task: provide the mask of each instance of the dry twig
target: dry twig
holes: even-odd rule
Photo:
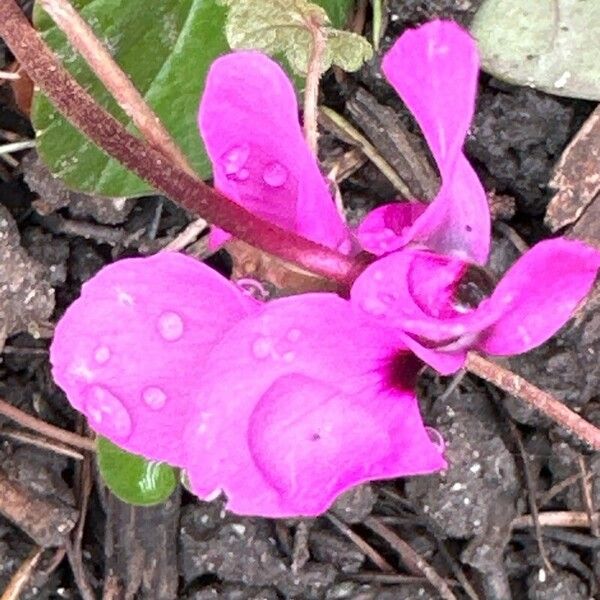
[[[38,563],[45,549],[36,547],[24,561],[13,575],[8,585],[5,589],[0,598],[0,600],[18,600],[28,583],[34,570]]]

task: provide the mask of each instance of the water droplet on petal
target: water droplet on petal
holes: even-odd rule
[[[90,421],[99,426],[106,435],[112,438],[125,439],[131,434],[132,428],[131,418],[127,410],[121,401],[111,392],[107,389],[101,386],[93,386],[90,390],[85,405],[85,409]]]
[[[288,177],[288,172],[286,168],[278,162],[274,161],[266,166],[263,175],[263,179],[266,184],[272,187],[280,187],[284,185]]]
[[[361,305],[364,310],[368,313],[374,316],[381,316],[385,314],[388,309],[387,305],[380,300],[374,297],[369,297],[364,300]]]
[[[167,311],[160,316],[158,322],[158,328],[161,335],[166,341],[174,341],[180,338],[183,334],[184,326],[182,318],[176,312]]]
[[[166,402],[167,398],[166,394],[161,388],[154,386],[150,386],[145,389],[142,394],[143,400],[148,407],[154,410],[158,410],[163,408]]]
[[[247,161],[250,153],[250,148],[248,144],[243,144],[234,146],[227,151],[221,158],[222,165],[226,175],[229,176],[237,174]]]
[[[239,181],[243,181],[247,180],[250,174],[249,170],[244,168],[245,169],[242,169],[237,173],[235,178]]]
[[[287,338],[289,342],[295,342],[299,340],[301,336],[301,332],[298,328],[293,328],[292,330],[291,328],[287,334]]]
[[[263,337],[259,337],[253,344],[252,349],[253,353],[256,358],[262,359],[266,358],[271,355],[272,351],[272,342],[269,338]]]
[[[97,363],[102,364],[106,363],[110,359],[111,355],[110,349],[106,346],[101,346],[96,349],[94,356]]]

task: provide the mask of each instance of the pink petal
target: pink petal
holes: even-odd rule
[[[356,234],[363,249],[378,256],[383,255],[401,248],[408,240],[407,235],[411,227],[427,208],[425,204],[418,202],[399,202],[381,206],[369,212],[357,229]]]
[[[72,304],[57,325],[51,351],[54,380],[62,387],[72,405],[86,415],[92,428],[126,450],[176,465],[184,465],[184,448],[181,442],[182,434],[192,415],[193,399],[198,393],[199,373],[209,351],[231,326],[258,307],[257,303],[243,295],[236,287],[204,264],[182,254],[163,252],[149,258],[126,259],[107,266],[83,286],[81,297]]]
[[[305,143],[298,119],[298,108],[293,87],[282,69],[272,60],[260,53],[243,51],[229,54],[216,60],[209,71],[198,117],[199,127],[213,165],[215,186],[234,200],[257,215],[319,243],[335,248],[349,240],[349,233],[339,214],[316,161]]]
[[[474,170],[461,152],[458,157],[452,174],[443,181],[442,186],[435,199],[406,235],[406,239],[414,243],[420,243],[432,250],[441,254],[457,256],[481,264],[486,264],[491,242],[491,221],[487,196]]]
[[[486,195],[473,169],[461,151],[473,115],[479,64],[477,48],[469,34],[451,21],[433,21],[416,29],[405,32],[383,59],[383,69],[386,76],[416,118],[431,149],[442,177],[442,188],[425,213],[406,234],[401,246],[410,241],[420,243],[441,254],[454,254],[481,264],[485,263],[489,252],[490,236],[490,217]]]
[[[328,508],[339,493],[365,480],[436,471],[445,464],[438,448],[431,442],[420,417],[413,389],[418,366],[412,356],[389,339],[384,330],[355,313],[349,303],[332,294],[310,294],[277,300],[266,305],[260,314],[238,323],[210,355],[196,404],[199,417],[192,421],[186,435],[189,459],[188,468],[193,491],[205,499],[222,489],[228,498],[228,508],[235,513],[279,517],[319,514]]]
[[[479,63],[477,47],[470,34],[452,21],[434,20],[416,29],[405,32],[385,56],[382,65],[384,73],[415,117],[428,143],[443,176],[451,169],[463,145],[465,137],[473,116]]]
[[[356,307],[387,328],[389,337],[400,340],[425,362],[443,374],[455,373],[464,363],[466,352],[476,341],[480,333],[498,318],[503,308],[484,300],[477,309],[462,314],[453,297],[456,282],[467,264],[459,259],[414,249],[404,249],[379,259],[364,270],[354,283],[351,292],[351,301]]]
[[[600,264],[600,252],[580,242],[558,238],[539,243],[519,259],[503,278],[496,288],[489,302],[503,307],[503,315],[489,330],[486,339],[480,342],[479,347],[482,351],[492,354],[505,355],[522,353],[543,343],[565,324],[594,283]]]

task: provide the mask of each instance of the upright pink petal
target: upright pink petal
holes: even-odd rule
[[[406,235],[407,239],[416,244],[420,243],[432,250],[441,254],[456,256],[480,264],[486,264],[491,242],[491,221],[487,196],[476,174],[461,151],[458,156],[453,173],[442,182],[442,186],[436,197]]]
[[[558,238],[539,243],[521,257],[502,279],[496,288],[489,302],[503,307],[503,315],[488,331],[486,338],[479,343],[478,348],[491,354],[505,355],[522,353],[541,344],[553,335],[572,315],[578,305],[589,291],[595,280],[600,266],[600,252],[580,242]]]
[[[450,170],[462,147],[473,116],[479,63],[478,53],[475,42],[467,32],[455,23],[450,21],[434,20],[416,29],[405,32],[385,56],[382,67],[386,76],[415,117],[426,139],[443,176]]]
[[[287,76],[273,60],[260,53],[243,51],[229,54],[216,60],[209,71],[198,117],[199,127],[213,165],[215,186],[237,202],[257,215],[281,226],[332,248],[337,248],[349,239],[349,233],[339,214],[316,161],[305,143],[298,119],[298,109],[295,92]]]
[[[424,213],[396,244],[396,249],[410,242],[419,243],[438,253],[457,255],[481,264],[485,263],[489,252],[490,236],[490,217],[486,195],[475,173],[461,150],[473,115],[479,62],[476,45],[468,33],[451,21],[433,21],[416,29],[405,32],[386,55],[383,62],[384,73],[416,118],[436,160],[442,179],[442,186],[437,196]]]
[[[192,416],[193,400],[199,392],[199,374],[210,350],[231,326],[258,308],[257,303],[243,295],[236,287],[207,266],[185,255],[165,252],[149,258],[124,259],[106,267],[83,286],[81,297],[72,304],[57,325],[50,353],[55,381],[62,387],[72,405],[86,415],[92,428],[126,450],[176,465],[184,465],[183,432]]]
[[[309,294],[277,300],[264,306],[260,314],[243,320],[226,335],[209,357],[196,406],[196,416],[186,433],[189,461],[187,466],[193,490],[201,497],[211,497],[221,489],[228,497],[228,509],[236,513],[277,517],[319,514],[328,508],[339,493],[366,480],[437,471],[444,466],[443,458],[423,427],[413,389],[418,366],[413,356],[388,337],[385,330],[356,313],[349,303],[332,294]]]

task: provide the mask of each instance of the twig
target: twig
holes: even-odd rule
[[[373,44],[374,49],[377,53],[379,51],[380,43],[382,35],[383,23],[383,4],[384,0],[372,0],[372,4],[373,14],[372,18],[373,22],[372,28]]]
[[[536,541],[542,561],[547,571],[553,574],[555,571],[549,559],[544,545],[541,528],[539,520],[539,513],[537,503],[537,487],[532,473],[528,456],[519,432],[515,424],[509,418],[508,423],[512,436],[516,443],[520,453],[527,487],[529,507],[533,521]]]
[[[369,558],[382,572],[391,574],[395,573],[394,568],[371,546],[348,526],[335,516],[327,512],[326,516],[335,527],[355,544],[363,554]]]
[[[0,0],[0,35],[31,78],[56,106],[60,112],[104,151],[186,209],[206,219],[239,239],[340,284],[342,289],[346,289],[373,257],[352,259],[257,217],[250,212],[171,163],[162,152],[158,152],[127,131],[121,123],[101,107],[69,74],[31,26],[14,0]]]
[[[588,515],[591,524],[590,529],[592,533],[595,537],[600,537],[600,514],[597,514],[595,508],[591,482],[588,473],[585,458],[579,454],[578,459],[578,465],[581,476],[580,484],[582,497],[585,510]]]
[[[591,524],[589,515],[585,512],[581,511],[550,511],[539,513],[539,522],[542,527],[556,527],[579,528],[589,528]],[[514,518],[511,524],[512,529],[519,529],[534,527],[534,522],[531,515],[525,515]]]
[[[198,237],[206,228],[208,224],[204,219],[200,218],[189,223],[183,231],[182,231],[164,247],[164,250],[169,251],[180,251],[195,241]]]
[[[377,150],[365,137],[342,116],[333,110],[322,105],[319,109],[319,119],[324,126],[335,134],[341,139],[360,148],[364,153],[392,184],[397,191],[405,198],[411,198],[412,195],[409,188]]]
[[[17,72],[12,72],[8,71],[0,70],[0,81],[5,80],[17,80],[21,77],[19,73]]]
[[[36,140],[24,140],[1,145],[0,146],[0,155],[4,155],[32,148],[36,146]]]
[[[174,142],[162,123],[127,76],[116,63],[105,46],[96,36],[94,32],[67,0],[40,0],[41,5],[57,25],[65,34],[72,46],[79,52],[96,75],[112,95],[124,112],[131,118],[143,137],[154,148],[169,158],[180,168],[193,176],[194,172],[181,151]]]
[[[468,370],[479,377],[495,385],[509,394],[534,407],[554,422],[577,436],[596,450],[600,450],[600,430],[564,405],[548,393],[543,391],[515,373],[495,363],[489,361],[474,352],[469,352],[466,365]]]
[[[93,440],[59,428],[45,422],[22,411],[0,398],[0,414],[7,417],[25,427],[53,439],[71,446],[84,450],[94,452],[96,451],[96,444]]]
[[[447,583],[436,571],[430,564],[426,561],[408,544],[374,517],[369,517],[365,520],[364,524],[384,539],[395,549],[396,549],[405,562],[407,561],[417,566],[433,587],[440,593],[440,597],[446,600],[457,600]]]
[[[549,490],[540,495],[538,504],[541,507],[545,506],[547,503],[564,490],[573,485],[582,478],[581,474],[575,474],[569,477],[568,477],[552,486]],[[591,478],[591,474],[589,474],[587,478]]]
[[[88,509],[89,499],[92,488],[91,461],[90,456],[86,456],[83,462],[79,465],[76,490],[79,513],[79,518],[76,526],[66,544],[67,554],[73,575],[83,600],[95,600],[96,596],[89,582],[83,562],[82,557],[82,542],[84,527]]]
[[[0,430],[0,436],[4,436],[17,441],[47,450],[49,450],[57,454],[63,455],[76,460],[83,460],[84,455],[67,446],[53,442],[26,432],[6,427],[2,427]]]
[[[33,550],[13,575],[8,585],[5,589],[0,599],[1,600],[18,600],[25,588],[29,580],[45,549],[36,547]]]
[[[304,110],[303,114],[305,138],[309,147],[314,155],[317,156],[318,144],[318,130],[317,126],[319,83],[320,79],[324,53],[326,48],[326,35],[323,29],[323,24],[317,20],[314,15],[310,15],[306,21],[311,37],[311,51],[309,59],[304,96]]]

